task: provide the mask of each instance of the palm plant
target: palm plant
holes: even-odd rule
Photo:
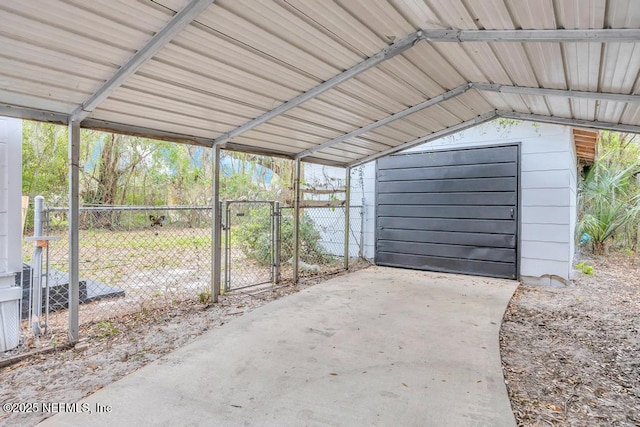
[[[596,254],[602,255],[605,250],[605,244],[616,235],[617,231],[637,218],[640,212],[640,190],[636,182],[635,176],[640,170],[636,161],[627,166],[613,158],[614,156],[605,154],[596,161],[585,178],[580,189],[579,198],[581,217],[578,223],[579,236],[585,233],[589,235]]]

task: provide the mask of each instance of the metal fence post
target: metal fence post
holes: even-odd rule
[[[293,281],[296,285],[299,280],[299,255],[300,237],[299,233],[300,213],[300,184],[301,164],[300,159],[295,159],[294,178],[294,201],[293,224],[293,257],[292,261],[293,273]]]
[[[219,180],[220,170],[220,147],[215,144],[212,148],[212,238],[212,257],[211,286],[212,302],[217,303],[219,298],[221,285],[221,211],[219,200],[220,184]]]
[[[68,316],[68,338],[71,343],[77,342],[79,338],[79,206],[80,202],[79,197],[79,163],[80,141],[80,122],[71,120],[68,125],[69,139],[69,210],[68,214],[69,240],[69,287],[68,291],[69,299],[68,303],[69,307]]]
[[[344,269],[347,270],[349,269],[349,249],[350,227],[350,197],[351,175],[351,167],[347,166],[346,168],[345,187],[345,201],[344,230]]]
[[[226,200],[222,206],[224,206],[225,224],[224,222],[225,240],[225,271],[224,292],[228,292],[230,287],[231,273],[231,248],[230,244],[231,240],[231,226],[230,205],[230,201]]]
[[[44,197],[39,195],[34,198],[34,250],[32,258],[33,267],[31,271],[31,305],[30,309],[32,332],[36,337],[42,333],[41,327],[42,305],[42,278],[43,274],[42,267],[42,260],[43,244],[47,244],[45,240],[40,240],[44,234],[43,226],[44,212]]]
[[[365,231],[364,232],[365,224],[365,219],[366,209],[365,198],[363,197],[361,201],[360,214],[360,233],[359,256],[360,259],[364,259]]]
[[[275,201],[273,205],[274,212],[273,215],[273,232],[272,234],[274,243],[273,252],[273,264],[274,270],[273,275],[275,284],[279,283],[280,279],[280,266],[281,262],[280,255],[281,240],[280,231],[280,206],[279,202]]]

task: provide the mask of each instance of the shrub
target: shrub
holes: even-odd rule
[[[640,210],[640,198],[635,181],[635,174],[639,171],[636,165],[626,166],[616,162],[610,162],[604,156],[596,161],[585,178],[579,193],[579,200],[582,215],[578,224],[578,231],[579,235],[586,233],[589,237],[595,252],[601,256],[605,250],[605,244],[608,240],[613,239],[616,233],[625,226],[634,222]]]
[[[265,266],[271,264],[271,219],[268,211],[264,209],[257,209],[246,212],[243,223],[234,227],[232,231],[232,245],[237,244],[247,258],[255,260],[260,265]],[[309,262],[320,263],[327,263],[332,257],[324,251],[320,244],[321,234],[315,227],[313,220],[304,213],[300,218],[300,256]],[[283,263],[293,258],[293,235],[294,229],[292,209],[282,209],[281,214],[281,245],[280,258]]]

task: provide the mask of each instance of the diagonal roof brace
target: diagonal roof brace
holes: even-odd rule
[[[424,109],[435,105],[462,94],[472,88],[473,83],[468,83],[459,86],[449,91],[394,114],[364,126],[353,131],[323,143],[315,147],[303,151],[296,155],[295,159],[301,159],[315,152],[325,149],[362,134],[392,122],[403,118],[409,115]]]
[[[497,110],[496,113],[498,117],[520,120],[531,121],[572,126],[577,126],[589,128],[609,130],[623,132],[640,134],[640,126],[634,125],[606,122],[553,116],[549,116],[526,113],[521,113],[509,111]]]
[[[471,30],[449,29],[435,29],[431,30],[423,30],[421,39],[436,42],[562,42],[592,42],[596,43],[613,42],[627,42],[636,43],[640,42],[640,29],[560,29],[538,30]]]
[[[148,60],[154,56],[159,50],[167,44],[197,17],[202,12],[216,0],[191,0],[186,6],[173,16],[163,28],[159,31],[139,50],[108,80],[88,99],[72,113],[73,121],[82,121],[110,95],[117,89]]]
[[[424,143],[453,134],[466,129],[471,128],[491,120],[497,117],[496,111],[492,110],[475,118],[432,133],[430,134],[388,149],[370,156],[354,161],[348,164],[349,167],[357,166],[400,151],[405,150]]]
[[[293,98],[281,105],[215,139],[215,144],[222,144],[239,135],[254,128],[259,125],[294,108],[303,103],[333,88],[351,78],[377,65],[402,53],[410,48],[420,40],[422,32],[418,31],[386,47],[376,54],[361,62],[349,69],[339,74],[303,93]]]
[[[603,92],[580,91],[531,87],[504,85],[487,83],[473,83],[473,87],[478,90],[502,93],[525,95],[548,96],[554,96],[606,101],[640,103],[640,95]]]

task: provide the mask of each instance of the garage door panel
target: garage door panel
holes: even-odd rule
[[[515,235],[517,227],[515,221],[509,220],[502,221],[498,220],[453,219],[412,218],[409,222],[406,218],[384,217],[378,217],[377,225],[379,229],[424,230],[479,233],[502,233]]]
[[[410,255],[380,252],[376,260],[382,265],[394,267],[410,268],[422,270],[447,272],[452,273],[472,274],[476,275],[503,278],[513,278],[513,266],[509,263],[443,258],[414,255]]]
[[[515,262],[514,251],[507,249],[468,246],[424,243],[397,241],[380,240],[378,247],[381,252],[385,252],[412,255],[434,256],[448,258],[504,262],[511,263]]]
[[[378,161],[376,191],[376,263],[382,265],[513,278],[517,277],[519,182],[519,145],[405,154],[389,157]]]
[[[378,163],[378,170],[391,169],[418,168],[427,167],[453,165],[486,164],[490,163],[513,162],[517,162],[517,151],[514,151],[510,145],[506,147],[479,148],[481,149],[451,151],[412,153],[405,155],[400,155],[393,158],[389,157],[381,159]]]
[[[452,192],[474,192],[497,191],[513,191],[517,186],[517,178],[515,177],[492,178],[466,179],[456,180],[457,179],[446,180],[429,180],[425,181],[415,180],[408,181],[386,182],[377,181],[376,186],[378,194],[390,193],[429,192],[441,192],[445,193]]]
[[[506,177],[513,177],[517,176],[517,163],[502,163],[500,164],[447,166],[428,168],[392,169],[378,171],[378,179],[380,182],[389,181],[406,181],[421,180],[442,179],[483,178]]]
[[[472,219],[511,219],[513,208],[506,206],[462,206],[428,206],[422,205],[418,206],[408,205],[378,205],[378,215],[383,216],[388,216],[412,218],[449,218]]]
[[[516,242],[515,236],[510,234],[468,233],[462,232],[413,230],[391,229],[378,229],[377,231],[379,240],[400,240],[406,242],[414,242],[444,244],[459,245],[471,245],[481,247],[515,248]]]
[[[433,205],[511,205],[515,205],[517,198],[517,192],[496,192],[474,193],[470,192],[452,193],[422,193],[384,194],[379,194],[378,201],[379,205],[392,204],[415,205],[422,205],[426,204]]]

